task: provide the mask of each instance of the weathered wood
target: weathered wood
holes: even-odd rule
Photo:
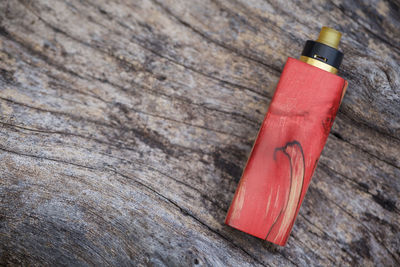
[[[138,1],[10,1],[0,1],[0,112],[1,116],[0,149],[0,263],[7,265],[31,264],[44,265],[231,265],[301,266],[320,265],[372,265],[395,266],[400,264],[400,19],[399,1],[347,2],[314,0],[306,3],[258,0]],[[314,39],[322,25],[332,26],[343,33],[341,50],[346,54],[340,75],[349,81],[349,87],[288,243],[283,249],[222,224],[248,155],[287,57],[298,57],[306,39]]]

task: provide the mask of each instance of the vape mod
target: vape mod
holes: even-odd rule
[[[320,156],[329,134],[332,125],[348,83],[342,78],[336,75],[344,55],[337,50],[341,34],[335,30],[327,27],[323,27],[316,42],[308,40],[305,45],[300,60],[288,58],[268,110],[261,127],[224,223],[242,231],[282,246],[286,243]]]

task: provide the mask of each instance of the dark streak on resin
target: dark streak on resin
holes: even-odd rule
[[[293,165],[291,160],[291,156],[286,150],[288,147],[293,146],[297,146],[301,153],[301,157],[302,161],[301,163],[303,166],[303,173],[302,180],[301,189],[298,201],[296,206],[296,210],[297,210],[300,204],[301,197],[303,193],[304,187],[305,163],[305,159],[303,149],[301,145],[296,139],[285,144],[283,147],[279,147],[274,150],[274,152],[273,157],[276,162],[276,153],[280,151],[284,153],[284,155],[288,158],[289,162],[290,170],[290,184],[289,189],[288,189],[290,193],[292,187],[293,181]],[[269,239],[268,238],[270,234],[277,222],[284,213],[286,210],[290,196],[288,195],[288,200],[287,200],[285,205],[279,213],[268,232],[265,239]],[[293,217],[293,221],[294,221],[296,217]]]

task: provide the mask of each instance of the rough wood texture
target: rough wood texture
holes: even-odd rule
[[[146,0],[26,1],[2,0],[0,4],[0,104],[1,123],[0,142],[0,264],[75,265],[169,265],[292,266],[328,265],[398,266],[400,262],[400,16],[399,1],[318,1],[218,0],[174,1]],[[345,54],[341,74],[350,84],[287,246],[282,249],[222,224],[250,150],[287,57],[298,57],[306,39],[315,39],[322,25],[334,27],[344,33],[341,49]]]

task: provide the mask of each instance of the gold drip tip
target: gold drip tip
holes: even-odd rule
[[[321,31],[320,31],[318,39],[316,40],[317,42],[325,44],[334,48],[337,49],[341,38],[341,33],[331,28],[327,27],[322,27]]]

